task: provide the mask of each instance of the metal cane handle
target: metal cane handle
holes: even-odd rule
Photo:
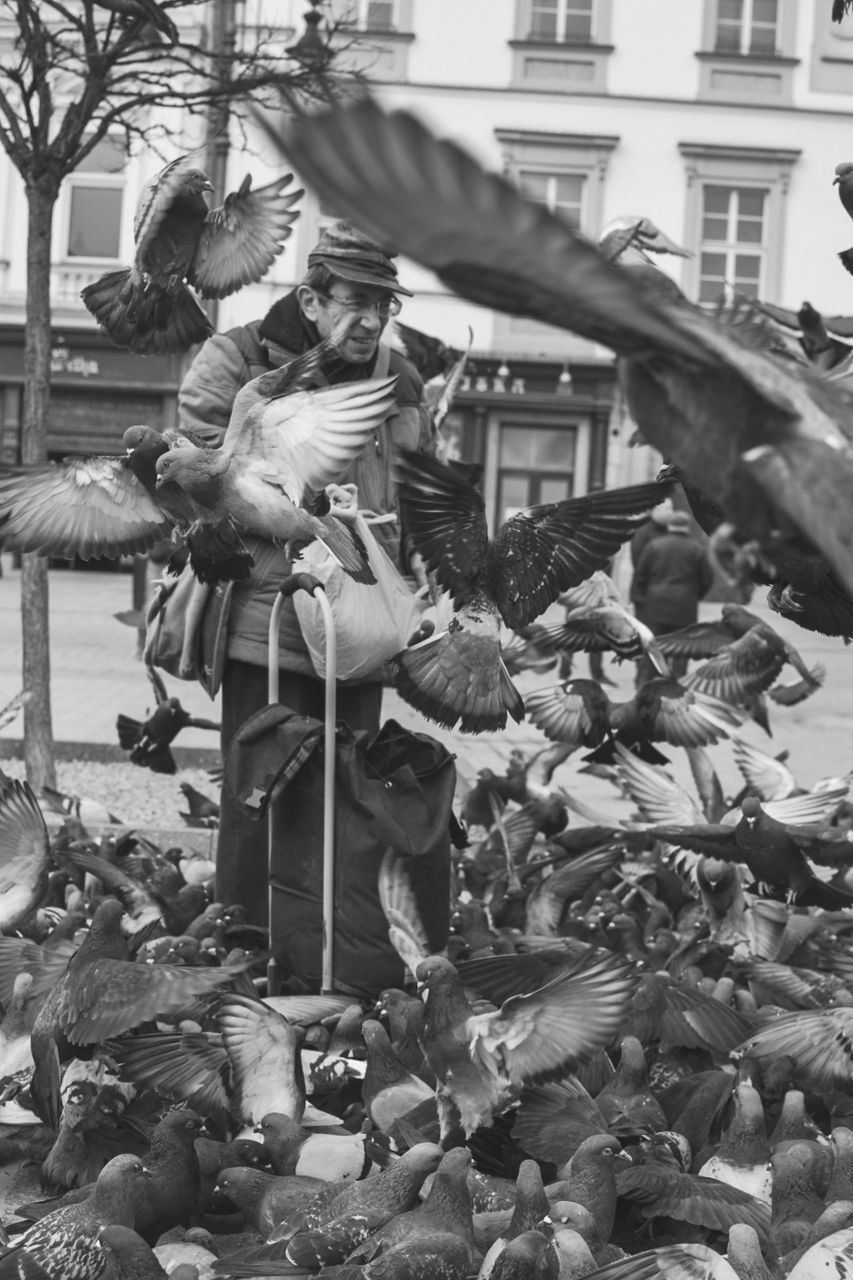
[[[290,576],[279,589],[279,595],[285,599],[293,595],[298,591],[304,589],[309,595],[314,595],[318,589],[324,590],[323,584],[311,574],[306,572],[300,572]]]

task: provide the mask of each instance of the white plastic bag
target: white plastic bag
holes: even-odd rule
[[[334,617],[337,649],[337,680],[355,680],[375,674],[388,660],[405,647],[411,635],[418,629],[420,618],[428,602],[411,591],[405,580],[373,535],[366,519],[360,514],[349,520],[367,548],[370,566],[378,580],[373,584],[358,583],[343,571],[322,543],[316,539],[306,547],[294,567],[296,571],[306,571],[322,582]],[[298,620],[317,675],[326,678],[325,629],[321,607],[313,596],[300,590],[293,598]]]

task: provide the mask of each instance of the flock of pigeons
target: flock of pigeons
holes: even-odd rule
[[[463,802],[469,842],[455,860],[452,932],[442,955],[430,954],[404,859],[389,852],[379,874],[379,897],[412,983],[365,1008],[338,995],[263,997],[267,939],[235,905],[209,902],[211,868],[131,833],[97,840],[72,816],[53,840],[28,784],[0,780],[0,1116],[8,1155],[37,1159],[50,1200],[22,1205],[5,1225],[0,1279],[317,1275],[336,1280],[525,1280],[845,1277],[853,1268],[853,850],[847,777],[802,789],[784,763],[736,739],[739,724],[809,695],[823,680],[767,623],[734,604],[714,623],[656,639],[635,621],[603,569],[675,480],[717,549],[727,548],[782,615],[825,635],[853,636],[853,437],[841,366],[780,338],[779,319],[754,306],[713,317],[691,306],[659,271],[626,255],[650,235],[643,219],[597,249],[404,112],[387,115],[371,100],[294,123],[283,147],[325,203],[427,267],[469,300],[567,328],[614,348],[630,413],[670,465],[661,481],[531,509],[506,522],[491,541],[473,468],[406,452],[398,462],[405,527],[436,588],[435,623],[394,660],[397,688],[432,720],[476,732],[527,714],[553,741],[531,761],[511,758],[505,776],[483,773]],[[252,566],[242,535],[256,532],[294,550],[317,537],[367,591],[373,577],[347,524],[335,516],[341,473],[392,406],[393,379],[317,391],[304,386],[318,352],[242,391],[221,449],[141,426],[126,434],[126,458],[94,458],[0,475],[0,518],[6,547],[82,557],[140,551],[175,529],[202,581],[244,576]],[[284,181],[207,211],[204,176],[181,160],[158,177],[138,210],[134,267],[92,287],[85,301],[115,338],[139,352],[189,345],[207,333],[192,291],[221,297],[266,270],[296,215]],[[566,677],[521,700],[512,673],[548,670],[582,650],[650,657],[658,672],[628,703],[613,704],[599,681]],[[554,767],[577,749],[633,803],[632,822],[618,824],[551,784]],[[123,725],[127,748],[166,766],[178,716],[164,692],[150,721]],[[705,748],[733,736],[745,791],[727,802]],[[697,793],[687,793],[666,771],[665,746],[687,749]],[[668,675],[669,656],[703,659],[682,681]],[[536,623],[557,598],[568,608],[559,628]],[[821,327],[805,308],[797,321],[813,336]],[[853,175],[838,171],[843,200]]]
[[[320,1276],[393,1280],[561,1280],[659,1277],[758,1280],[845,1275],[853,1258],[853,886],[849,778],[830,778],[805,791],[783,761],[736,739],[744,791],[726,802],[704,746],[739,724],[754,690],[730,721],[718,718],[725,703],[698,689],[690,710],[608,717],[598,736],[568,706],[549,744],[530,760],[511,755],[504,775],[483,771],[461,803],[468,844],[454,856],[452,931],[441,955],[429,952],[405,858],[389,850],[377,883],[390,937],[413,981],[366,1006],[343,995],[265,996],[266,931],[247,924],[239,906],[210,902],[213,865],[154,845],[134,831],[93,838],[73,812],[104,820],[94,801],[63,804],[67,818],[53,839],[27,783],[0,781],[0,1126],[0,1158],[36,1160],[47,1199],[19,1204],[3,1225],[1,1277]],[[552,783],[553,770],[569,753],[597,742],[587,768],[609,778],[634,810],[620,823]],[[686,746],[698,786],[686,791],[646,749]],[[524,670],[557,662],[540,636],[517,650]],[[777,637],[776,681],[783,664],[801,659]],[[742,639],[717,646],[716,661],[730,661]]]

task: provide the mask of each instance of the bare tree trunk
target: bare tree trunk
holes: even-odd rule
[[[47,457],[47,422],[50,388],[51,313],[50,304],[51,232],[58,182],[41,180],[28,185],[27,299],[24,356],[24,397],[22,443],[22,462],[42,463]],[[23,688],[32,694],[24,710],[24,746],[27,777],[34,789],[56,785],[50,697],[50,658],[47,559],[26,553],[22,558],[21,598],[23,664]]]

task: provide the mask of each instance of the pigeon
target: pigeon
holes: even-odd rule
[[[478,1127],[491,1125],[494,1116],[524,1085],[561,1077],[587,1059],[612,1038],[624,1017],[634,986],[633,976],[622,960],[606,959],[585,967],[571,966],[531,994],[512,997],[492,1013],[475,1014],[466,996],[460,976],[454,966],[444,958],[433,955],[418,966],[416,977],[428,990],[426,1015],[420,1037],[426,1060],[438,1080],[436,1094],[443,1141],[457,1123],[468,1136]]]
[[[733,827],[725,823],[679,827],[658,826],[650,828],[650,834],[671,844],[682,845],[717,859],[745,863],[758,884],[766,887],[772,896],[782,895],[791,902],[822,907],[831,910],[853,905],[853,895],[841,888],[825,883],[816,876],[808,860],[808,854],[817,861],[831,865],[849,861],[853,848],[841,832],[836,832],[842,839],[831,839],[833,832],[789,825],[770,816],[754,796],[746,796],[741,805],[741,820]]]
[[[593,654],[611,650],[620,659],[631,658],[635,659],[647,654],[660,675],[669,675],[669,669],[651,630],[630,611],[607,575],[599,570],[580,587],[560,595],[559,602],[567,607],[567,613],[563,624],[544,627],[536,635],[543,649],[553,648],[562,654],[584,651]]]
[[[798,336],[798,344],[808,359],[822,369],[830,369],[847,360],[853,349],[853,318],[845,316],[825,316],[808,301],[804,301],[796,312],[768,303],[756,301],[755,305],[761,313],[768,316],[787,332],[795,332]]]
[[[17,1280],[21,1277],[33,1277],[40,1280],[97,1280],[104,1270],[105,1260],[98,1239],[101,1227],[112,1225],[132,1227],[135,1217],[135,1203],[145,1179],[151,1178],[142,1161],[132,1154],[120,1154],[104,1166],[94,1185],[91,1196],[81,1203],[60,1208],[32,1226],[0,1259],[0,1280]]]
[[[853,218],[853,164],[845,162],[836,166],[833,185],[837,185],[839,198],[846,212]],[[848,272],[853,272],[853,250],[845,250],[838,254],[843,265]]]
[[[687,258],[692,256],[691,252],[674,243],[649,217],[642,215],[619,215],[608,223],[598,241],[598,249],[608,261],[639,262],[654,265],[654,260],[650,255],[668,255]]]
[[[239,966],[200,969],[182,966],[137,964],[127,958],[127,945],[119,925],[125,909],[112,897],[99,905],[84,941],[69,961],[65,973],[47,995],[36,1016],[32,1032],[33,1055],[36,1065],[31,1088],[33,1106],[45,1123],[56,1129],[58,1122],[60,1060],[72,1046],[94,1043],[157,1017],[182,1010],[196,998],[230,982],[245,969]]]
[[[314,191],[370,234],[395,244],[402,253],[430,269],[454,292],[479,305],[561,327],[609,347],[620,356],[620,377],[628,405],[644,439],[679,467],[723,510],[741,542],[752,542],[771,568],[795,538],[823,556],[846,589],[853,590],[853,529],[847,497],[853,482],[853,453],[847,393],[806,366],[774,357],[751,322],[710,316],[660,284],[661,272],[613,264],[558,217],[526,198],[506,180],[487,173],[457,144],[436,138],[407,111],[386,112],[370,99],[296,121],[284,131],[283,150]]]
[[[786,663],[790,663],[811,690],[819,687],[819,679],[806,665],[796,649],[785,640],[767,623],[740,605],[724,603],[719,620],[698,623],[658,637],[658,644],[665,655],[673,657],[703,657],[711,659],[688,678],[687,685],[736,704],[770,687]]]
[[[214,518],[173,484],[157,488],[156,458],[179,442],[190,443],[183,433],[161,433],[143,425],[128,428],[122,437],[127,451],[124,456],[68,456],[60,462],[0,469],[0,513],[4,518],[4,544],[10,549],[84,560],[116,557],[145,552],[171,534],[184,537],[190,560],[197,579],[207,583],[247,577],[254,560],[240,541],[229,515]]]
[[[211,449],[184,443],[157,458],[158,487],[175,483],[219,519],[230,518],[241,532],[256,534],[286,547],[293,555],[299,547],[318,538],[356,582],[376,581],[367,563],[367,552],[354,530],[330,514],[319,516],[305,508],[324,490],[338,482],[393,407],[395,378],[348,383],[317,389],[293,390],[293,364],[259,376],[239,390],[222,446]],[[336,488],[333,506],[339,510],[352,503],[352,494]],[[306,357],[316,360],[318,347]]]
[[[427,455],[401,449],[398,464],[398,493],[407,534],[448,600],[443,610],[439,604],[435,633],[398,654],[391,662],[396,686],[402,697],[431,719],[451,729],[458,723],[464,733],[504,728],[508,714],[520,722],[524,705],[500,657],[500,620],[515,631],[533,622],[558,596],[604,566],[662,494],[656,482],[530,508],[506,520],[492,540],[487,534],[485,504],[464,463],[443,463]]]
[[[185,351],[214,332],[195,295],[218,300],[261,278],[281,251],[299,212],[295,207],[304,192],[284,193],[294,175],[288,174],[253,192],[249,175],[236,191],[226,196],[222,206],[210,211],[205,196],[214,188],[205,174],[191,165],[191,156],[182,156],[166,165],[141,193],[134,218],[135,259],[132,268],[109,272],[80,291],[84,304],[115,344],[142,355]]]
[[[275,1242],[286,1241],[285,1258],[294,1266],[314,1268],[340,1263],[385,1225],[416,1206],[419,1193],[427,1178],[437,1170],[444,1155],[439,1146],[428,1143],[418,1143],[376,1175],[361,1182],[336,1184],[329,1194],[318,1196],[301,1215],[294,1215],[280,1224],[273,1233]],[[281,1248],[269,1246],[252,1252],[252,1261],[258,1264],[281,1256]]]
[[[179,786],[187,804],[187,812],[180,811],[180,815],[188,827],[212,829],[217,829],[219,824],[220,810],[219,803],[198,790],[186,781],[180,781]],[[183,878],[188,879],[187,871],[182,868]],[[204,879],[209,880],[212,876],[205,874]]]
[[[565,681],[560,685],[539,689],[527,697],[528,716],[550,739],[575,747],[582,745],[594,748],[584,759],[596,763],[616,763],[618,743],[651,764],[666,764],[666,759],[651,743],[662,741],[678,746],[693,747],[714,743],[732,734],[741,724],[740,714],[725,702],[702,691],[695,691],[670,677],[656,677],[643,683],[629,702],[613,704],[598,682],[582,679]]]
[[[364,1134],[338,1133],[325,1134],[304,1129],[288,1115],[272,1112],[264,1115],[255,1127],[262,1137],[264,1147],[269,1153],[273,1172],[279,1176],[311,1176],[325,1181],[344,1182],[357,1180],[367,1176],[373,1167]]]
[[[148,718],[140,722],[119,712],[116,724],[120,747],[129,752],[130,762],[162,774],[175,774],[178,769],[170,748],[171,744],[183,729],[190,727],[219,731],[221,725],[210,720],[192,716],[182,705],[177,697],[169,697],[158,673],[149,664],[147,671],[155,692],[156,707]]]

